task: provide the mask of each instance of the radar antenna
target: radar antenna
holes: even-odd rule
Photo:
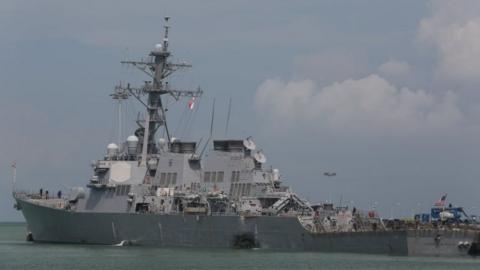
[[[162,125],[165,129],[168,142],[172,142],[169,132],[165,113],[166,111],[163,105],[162,96],[166,94],[171,95],[176,101],[182,97],[201,97],[204,91],[199,87],[195,90],[184,90],[172,89],[166,78],[176,71],[181,69],[190,68],[192,65],[186,62],[182,62],[174,63],[169,60],[171,53],[168,49],[169,43],[168,36],[170,27],[168,24],[170,17],[165,17],[164,36],[162,44],[157,44],[150,53],[148,58],[137,61],[121,61],[122,64],[132,65],[150,77],[153,81],[145,81],[144,85],[137,87],[132,87],[128,83],[126,87],[120,85],[115,88],[127,92],[138,100],[146,108],[147,112],[143,126],[140,121],[136,122],[144,129],[144,134],[146,143],[142,145],[145,149],[142,152],[142,160],[145,160],[144,155],[158,153],[155,140],[155,134]]]
[[[244,145],[246,149],[251,150],[255,150],[256,146],[251,136],[247,137],[244,141],[243,139],[243,145]]]
[[[266,157],[263,153],[263,151],[259,150],[261,151],[257,151],[254,155],[254,159],[259,163],[265,163],[266,161]]]
[[[227,117],[226,121],[225,130],[225,138],[227,135],[229,126],[231,111],[232,102],[232,98],[229,99],[228,108]]]
[[[130,94],[126,89],[121,87],[121,83],[120,86],[116,86],[113,93],[111,94],[110,95],[113,99],[117,101],[116,107],[117,111],[118,128],[118,132],[117,137],[118,135],[117,141],[118,145],[121,145],[124,134],[123,133],[123,124],[122,113],[123,115],[122,109],[123,101],[127,100],[130,95]]]
[[[16,161],[14,161],[11,166],[12,168],[12,193],[15,194],[16,190],[16,182],[17,168]]]
[[[210,133],[206,143],[205,144],[199,156],[199,158],[203,158],[202,157],[206,148],[212,137],[213,133],[214,124],[215,108],[215,99],[213,99],[212,108],[211,118],[210,129]]]

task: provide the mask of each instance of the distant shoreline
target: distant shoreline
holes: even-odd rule
[[[27,223],[24,221],[0,221],[0,226],[3,225],[24,225]]]

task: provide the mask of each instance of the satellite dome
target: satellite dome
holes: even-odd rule
[[[162,50],[162,44],[159,43],[155,45],[154,48],[153,52],[161,52]]]
[[[127,138],[127,142],[138,142],[138,137],[134,135],[132,135]]]
[[[163,138],[159,138],[158,142],[160,146],[164,146],[166,144],[166,140]]]
[[[275,181],[279,181],[280,177],[280,173],[278,168],[277,170],[276,168],[272,170],[273,180]]]
[[[132,135],[127,138],[127,150],[129,155],[131,155],[135,154],[137,150],[137,146],[138,142],[139,141],[137,136],[133,135]]]
[[[172,143],[177,141],[179,140],[175,137],[172,137],[171,140]]]
[[[108,144],[107,149],[110,150],[117,150],[119,148],[117,144],[113,143],[109,143],[111,144]]]
[[[109,143],[111,144],[108,144],[107,148],[107,152],[108,156],[112,157],[116,155],[117,154],[119,149],[118,145],[114,143]]]

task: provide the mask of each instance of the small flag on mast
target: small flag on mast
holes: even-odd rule
[[[188,107],[190,110],[194,110],[193,109],[195,105],[195,97],[192,97],[188,102]]]
[[[443,207],[444,206],[446,202],[447,194],[444,194],[439,200],[435,202],[435,206]]]
[[[14,161],[11,166],[12,168],[16,168],[16,162]]]

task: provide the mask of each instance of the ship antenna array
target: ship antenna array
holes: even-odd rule
[[[211,118],[210,128],[210,132],[209,136],[200,153],[199,157],[202,158],[203,155],[206,148],[212,137],[213,133],[214,124],[215,110],[215,99],[213,99],[212,107]]]
[[[227,117],[225,127],[225,137],[227,136],[228,132],[229,125],[231,113],[232,102],[232,98],[229,99],[228,108]]]
[[[12,168],[12,194],[15,194],[16,190],[16,182],[17,168],[16,161],[14,161],[11,166]]]
[[[164,18],[165,22],[164,28],[165,30],[164,32],[163,47],[166,52],[168,49],[168,33],[170,26],[169,27],[168,22],[170,18],[171,17],[167,16]]]
[[[127,100],[130,94],[126,89],[121,87],[121,83],[120,85],[114,88],[114,92],[110,95],[113,99],[117,101],[117,110],[118,130],[118,134],[117,143],[120,145],[122,141],[124,134],[123,135],[123,130],[122,107],[123,101]]]
[[[145,155],[157,152],[155,141],[155,135],[158,129],[163,126],[167,136],[167,140],[170,144],[171,140],[166,118],[165,109],[162,98],[163,95],[171,95],[176,101],[183,97],[201,97],[204,91],[199,87],[195,90],[188,90],[172,89],[167,80],[168,76],[179,70],[192,67],[192,65],[186,62],[172,63],[169,59],[172,53],[168,50],[169,42],[168,36],[170,27],[168,24],[170,17],[165,17],[164,36],[162,44],[157,44],[151,52],[146,60],[134,61],[123,61],[120,63],[134,66],[152,79],[152,81],[145,81],[144,85],[137,87],[132,87],[128,83],[126,87],[121,85],[117,86],[116,89],[123,90],[140,102],[145,107],[147,112],[145,121],[136,121],[144,130],[144,136],[145,142],[142,147],[146,147],[142,153],[142,161],[146,158]]]

